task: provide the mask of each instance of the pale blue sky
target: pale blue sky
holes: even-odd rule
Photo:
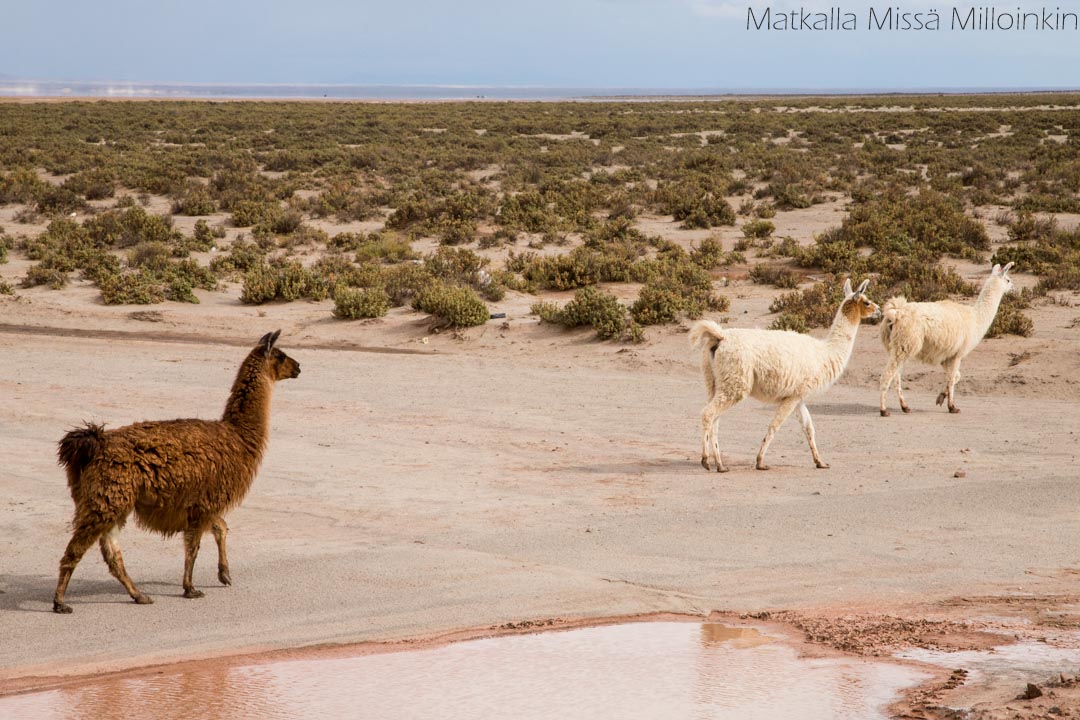
[[[6,2],[0,32],[0,76],[14,78],[232,83],[451,84],[568,87],[785,88],[1080,87],[1080,32],[867,32],[771,32],[746,30],[746,9],[830,6],[825,2],[742,3],[723,0],[551,0],[547,1],[483,0],[366,2],[362,0],[166,0],[159,2],[124,0],[58,0],[43,2]],[[886,10],[891,4],[835,0],[845,11],[857,12],[861,26],[871,4]],[[915,0],[900,6],[910,11],[972,6]],[[1012,0],[997,6],[1002,10],[1041,7],[1042,3]],[[1047,2],[1080,12],[1080,1]]]

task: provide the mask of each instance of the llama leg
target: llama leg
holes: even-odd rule
[[[901,381],[902,367],[897,369],[896,378],[898,400],[901,408],[904,413],[910,413],[911,409],[906,403],[902,394],[902,383]]]
[[[879,387],[881,394],[879,401],[880,408],[882,418],[889,418],[889,409],[886,403],[886,396],[889,392],[889,387],[896,376],[896,372],[900,367],[900,363],[895,357],[889,356],[889,363],[885,368],[885,372],[881,372],[881,381]]]
[[[710,458],[715,458],[717,472],[727,472],[728,468],[723,464],[718,439],[718,424],[720,415],[738,402],[738,399],[731,399],[716,393],[702,411],[702,453],[701,464],[706,470],[710,470],[709,462]]]
[[[815,431],[811,415],[807,407],[803,401],[798,404],[800,412],[800,421],[805,433],[817,468],[822,469],[828,469],[830,466],[822,461],[815,443]]]
[[[228,586],[232,584],[226,552],[226,538],[228,530],[227,525],[222,517],[216,517],[212,523],[211,527],[218,549],[218,577],[221,584]]]
[[[960,366],[961,358],[958,357],[952,365],[952,371],[949,377],[949,382],[947,388],[948,395],[947,400],[947,405],[950,413],[959,413],[960,409],[954,404],[954,397],[955,387],[960,377]]]
[[[151,604],[153,600],[139,591],[127,573],[124,565],[121,551],[115,538],[116,528],[115,526],[102,536],[99,541],[101,551],[104,559],[112,575],[119,580],[136,604]]]
[[[67,587],[73,572],[85,553],[102,534],[105,528],[102,524],[82,522],[77,524],[72,537],[60,562],[58,583],[54,595],[53,612],[67,614],[72,612],[72,608],[63,602]]]
[[[196,589],[193,584],[192,578],[194,563],[200,547],[202,534],[206,531],[202,526],[194,528],[190,528],[184,531],[185,559],[185,565],[183,581],[184,598],[200,598],[204,596],[203,592]]]
[[[945,388],[939,395],[936,402],[939,406],[946,402],[950,413],[958,413],[961,411],[954,405],[954,391],[955,385],[960,376],[959,370],[960,358],[951,358],[942,364],[946,375],[946,384]]]
[[[759,450],[756,461],[756,468],[759,470],[769,470],[768,466],[764,464],[764,457],[767,450],[772,441],[776,431],[784,422],[801,400],[797,397],[793,397],[785,399],[781,402],[776,412],[764,438]]]

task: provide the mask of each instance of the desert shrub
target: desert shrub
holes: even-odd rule
[[[441,222],[438,227],[438,234],[441,245],[455,245],[467,243],[472,241],[477,231],[477,225],[475,221],[470,219],[448,219]]]
[[[778,288],[789,289],[795,289],[800,281],[798,275],[790,269],[759,263],[750,268],[749,275],[752,281],[758,284],[768,284]]]
[[[266,250],[257,244],[245,241],[242,237],[238,237],[231,245],[227,254],[218,256],[211,260],[210,267],[214,272],[224,275],[233,276],[244,273],[260,265],[264,264],[266,256]]]
[[[0,295],[13,295],[15,292],[14,287],[6,280],[0,278]]]
[[[439,282],[423,264],[403,263],[402,264],[384,267],[380,271],[380,280],[393,306],[401,306],[410,302],[420,293]]]
[[[57,267],[53,267],[40,263],[30,267],[21,282],[22,287],[27,288],[42,285],[47,285],[53,289],[61,289],[68,283],[68,272]]]
[[[364,194],[362,190],[347,183],[339,182],[332,185],[317,196],[309,199],[305,205],[305,209],[315,217],[334,217],[341,222],[359,221],[368,219],[376,215],[376,207],[371,197]]]
[[[820,234],[813,245],[806,247],[784,241],[773,252],[793,257],[799,266],[819,268],[835,277],[875,275],[870,292],[881,297],[903,294],[911,301],[937,301],[956,294],[973,295],[977,289],[965,281],[952,269],[938,264],[941,256],[947,254],[980,261],[981,252],[989,248],[989,240],[981,224],[965,215],[959,202],[935,191],[925,189],[913,198],[893,187],[879,193],[869,193],[864,189],[856,191],[857,203],[841,226]],[[829,324],[840,296],[817,285],[781,299],[791,307],[774,304],[774,311],[800,316],[799,322],[811,327]]]
[[[657,195],[663,212],[670,214],[686,228],[709,228],[722,225],[735,225],[736,214],[727,201],[723,198],[724,186],[702,181],[698,183],[685,183],[657,188]]]
[[[224,228],[220,227],[211,228],[207,222],[203,219],[196,220],[193,230],[193,234],[188,245],[190,249],[204,252],[210,250],[216,246],[216,241],[226,236]]]
[[[809,333],[810,327],[802,315],[789,313],[783,313],[770,324],[770,329],[792,331],[802,333]]]
[[[1033,321],[1022,311],[1030,307],[1030,302],[1033,295],[1032,291],[1025,288],[1022,292],[1008,293],[1003,297],[994,320],[987,332],[986,336],[991,338],[1009,334],[1027,337],[1033,333],[1034,329]]]
[[[90,200],[99,200],[113,197],[115,193],[116,177],[112,170],[98,167],[82,171],[71,176],[63,183],[63,187]]]
[[[87,220],[83,225],[89,236],[95,243],[102,246],[127,247],[148,242],[159,242],[169,244],[180,240],[182,235],[172,227],[172,221],[168,217],[150,214],[141,206],[132,206],[126,209],[107,211]]]
[[[36,196],[35,211],[46,215],[65,214],[78,211],[85,211],[88,207],[86,200],[66,187],[49,185]]]
[[[328,234],[324,231],[311,225],[301,224],[288,234],[277,239],[278,246],[291,249],[296,247],[305,246],[312,246],[325,244],[329,238]],[[254,235],[258,231],[252,231]]]
[[[460,328],[480,325],[488,321],[490,313],[487,307],[474,290],[468,287],[434,283],[423,289],[416,295],[413,304],[416,309],[434,316],[447,326]]]
[[[240,200],[231,206],[231,217],[233,224],[237,227],[270,226],[285,214],[280,205],[276,202],[245,200]]]
[[[844,297],[841,285],[835,282],[819,282],[807,288],[782,295],[771,303],[770,312],[781,314],[770,326],[775,329],[795,330],[799,332],[808,332],[809,328],[830,325],[835,315],[837,307]]]
[[[469,249],[441,247],[425,258],[424,265],[432,275],[448,283],[457,284],[476,285],[481,271],[488,265],[489,260],[478,255]]]
[[[267,264],[261,263],[252,266],[244,274],[240,301],[247,304],[261,304],[277,298],[279,285],[278,274],[274,268]]]
[[[1003,264],[1015,261],[1017,269],[1034,273],[1041,277],[1036,289],[1041,292],[1060,289],[1080,290],[1080,228],[1062,230],[1052,221],[1040,221],[1021,212],[1009,228],[1010,237],[1016,239],[1016,244],[1000,247],[992,258],[992,262]]]
[[[775,225],[771,222],[767,220],[755,220],[744,224],[742,228],[743,235],[747,238],[752,238],[756,239],[768,237],[775,231]]]
[[[619,338],[628,330],[627,308],[619,302],[616,297],[593,286],[588,286],[577,291],[573,299],[561,309],[553,303],[539,302],[532,305],[531,311],[540,317],[542,321],[561,325],[568,328],[591,326],[600,339]]]
[[[90,279],[95,279],[98,270],[119,267],[117,259],[107,253],[104,247],[93,239],[83,226],[68,218],[60,218],[50,223],[45,232],[35,238],[23,240],[22,247],[29,259],[37,262],[22,280],[23,286],[48,285],[57,290],[67,283],[68,273],[81,268]]]
[[[365,288],[353,288],[345,286],[338,286],[334,292],[335,307],[333,313],[336,317],[350,319],[381,317],[387,313],[390,307],[390,298],[385,289],[381,287]]]
[[[172,204],[172,213],[193,216],[203,216],[213,214],[216,209],[216,204],[210,192],[209,188],[200,183],[189,183],[178,198]]]
[[[101,291],[103,301],[107,304],[148,304],[157,303],[166,299],[179,302],[198,303],[198,299],[194,292],[195,287],[213,291],[217,285],[217,278],[211,270],[190,259],[176,260],[171,255],[170,249],[162,243],[153,242],[136,245],[127,253],[127,271],[122,270],[118,264],[106,262],[87,268],[85,274],[93,279]]]
[[[16,169],[0,178],[0,204],[14,203],[31,204],[48,189],[48,183],[40,179],[32,170],[21,168]]]
[[[692,319],[699,318],[707,310],[722,312],[729,308],[729,299],[714,293],[711,277],[708,272],[689,262],[669,262],[656,264],[640,292],[639,297],[629,308],[632,319],[641,325],[650,325],[673,322],[682,314]]]
[[[393,264],[415,259],[419,256],[413,250],[411,244],[407,239],[375,233],[371,233],[366,241],[356,248],[356,262],[379,260],[386,263]]]
[[[266,226],[272,233],[282,235],[293,233],[301,228],[302,222],[302,215],[296,211],[291,209],[282,211],[272,216],[266,224]]]
[[[162,272],[169,266],[171,252],[167,244],[157,241],[141,243],[131,248],[127,254],[127,261],[129,266],[135,268],[145,268],[153,272]]]
[[[691,250],[690,255],[690,260],[700,267],[706,270],[710,270],[719,266],[725,262],[725,255],[720,242],[714,238],[710,237],[702,240],[698,247]]]
[[[99,285],[104,303],[112,305],[125,304],[153,304],[161,302],[166,298],[160,283],[146,273],[140,272],[116,274],[103,277]]]
[[[556,228],[561,224],[547,200],[539,192],[531,191],[526,191],[504,198],[498,209],[496,218],[499,223],[512,231],[522,231],[538,233],[544,233]]]

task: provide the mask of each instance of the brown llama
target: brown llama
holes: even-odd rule
[[[97,541],[112,575],[118,579],[137,604],[150,604],[153,600],[139,591],[127,574],[115,535],[133,511],[138,525],[167,537],[182,531],[185,550],[184,597],[197,598],[205,595],[192,584],[192,572],[203,534],[211,529],[218,547],[218,579],[224,585],[231,585],[225,542],[228,529],[222,515],[240,503],[251,486],[267,442],[271,393],[276,381],[299,376],[300,365],[274,346],[281,330],[263,336],[240,366],[221,420],[182,419],[137,423],[111,430],[95,424],[69,431],[59,443],[59,463],[65,467],[75,509],[73,534],[60,563],[53,608],[56,613],[72,613],[72,608],[63,602],[72,573],[86,551]]]

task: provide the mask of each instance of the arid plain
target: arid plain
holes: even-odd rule
[[[98,281],[73,271],[61,288],[21,285],[41,256],[28,244],[61,216],[79,223],[110,210],[127,194],[186,238],[200,218],[219,233],[209,249],[192,247],[188,257],[205,268],[253,233],[219,205],[197,217],[177,208],[192,186],[158,194],[130,188],[119,170],[113,194],[55,214],[16,199],[0,206],[0,227],[12,241],[0,273],[13,292],[0,296],[0,479],[0,692],[54,686],[87,675],[186,660],[354,643],[412,643],[662,613],[778,623],[822,652],[889,653],[912,647],[968,649],[1027,638],[1080,649],[1080,489],[1076,484],[1080,426],[1080,296],[1018,262],[1015,281],[1028,291],[1028,334],[986,338],[964,362],[956,416],[933,404],[943,382],[942,369],[910,364],[904,389],[913,413],[879,417],[877,387],[886,359],[876,325],[864,324],[842,380],[809,403],[828,470],[815,469],[797,420],[790,417],[771,447],[769,472],[753,470],[754,456],[774,409],[749,399],[722,416],[720,436],[729,474],[706,473],[699,465],[699,414],[705,399],[698,354],[687,343],[689,304],[667,322],[641,323],[642,340],[598,340],[594,328],[565,329],[530,310],[540,300],[564,305],[575,290],[514,281],[514,254],[561,255],[596,241],[598,230],[568,225],[497,236],[514,173],[494,164],[463,172],[494,204],[465,228],[402,225],[387,197],[374,198],[362,219],[321,214],[309,201],[322,191],[319,174],[257,168],[273,181],[313,177],[282,201],[314,235],[290,245],[289,233],[263,232],[270,255],[283,251],[306,267],[340,251],[329,239],[348,232],[361,238],[382,231],[407,246],[421,265],[443,245],[471,248],[489,262],[476,286],[506,280],[504,292],[483,299],[495,320],[460,328],[405,304],[370,320],[334,318],[335,298],[243,302],[246,274],[219,275],[216,289],[187,288],[198,303],[106,304]],[[134,606],[93,548],[76,570],[67,597],[74,615],[52,613],[57,564],[69,536],[72,505],[55,452],[62,433],[86,420],[115,427],[139,420],[219,416],[239,362],[262,333],[281,328],[279,344],[304,370],[274,390],[269,447],[251,493],[229,517],[233,587],[219,586],[208,536],[194,575],[206,598],[181,598],[182,543],[128,527],[119,536],[128,570],[154,605]],[[728,300],[699,310],[734,327],[767,327],[779,317],[772,304],[790,291],[761,282],[764,266],[791,272],[797,291],[843,278],[792,248],[811,248],[869,198],[861,171],[831,183],[818,168],[793,181],[814,201],[783,202],[753,170],[705,164],[738,185],[720,194],[738,216],[698,228],[643,195],[620,197],[629,209],[588,208],[601,225],[617,214],[651,243],[639,255],[644,260],[716,242],[725,259],[706,269],[714,291]],[[1010,204],[1035,192],[1031,180],[1009,188],[1008,181],[1038,170],[1040,147],[1076,149],[1076,105],[1045,99],[1030,108],[953,107],[956,122],[988,113],[1049,114],[1056,130],[1032,141],[1030,166],[1005,168],[986,197],[971,199],[970,184],[936,188],[985,231],[988,245],[978,252],[944,253],[939,265],[976,287],[989,275],[991,255],[1039,240],[1016,230],[1021,222],[1054,222],[1052,233],[1075,234],[1080,214]],[[1062,667],[1057,689],[1023,707],[1015,678],[946,688],[947,672],[894,710],[933,718],[939,705],[973,707],[986,718],[1080,706],[1070,679],[1080,668]],[[560,143],[615,148],[602,172],[614,174],[650,160],[619,161],[620,144],[592,142],[570,114],[534,148],[538,158]],[[937,118],[948,113],[888,106],[830,109],[815,99],[793,117],[849,113],[869,125],[898,114]],[[722,119],[704,115],[691,141],[663,153],[736,152],[709,134]],[[600,287],[631,308],[652,277],[599,281]],[[764,139],[767,153],[814,154],[793,130]],[[873,267],[862,267],[873,301],[887,299]],[[34,173],[58,188],[76,173],[48,173],[44,163]],[[662,193],[647,173],[615,181]],[[131,266],[134,243],[105,250]],[[759,237],[743,228],[767,218],[773,229]],[[564,106],[545,103],[529,111],[558,115]],[[790,237],[787,255],[769,251]]]

